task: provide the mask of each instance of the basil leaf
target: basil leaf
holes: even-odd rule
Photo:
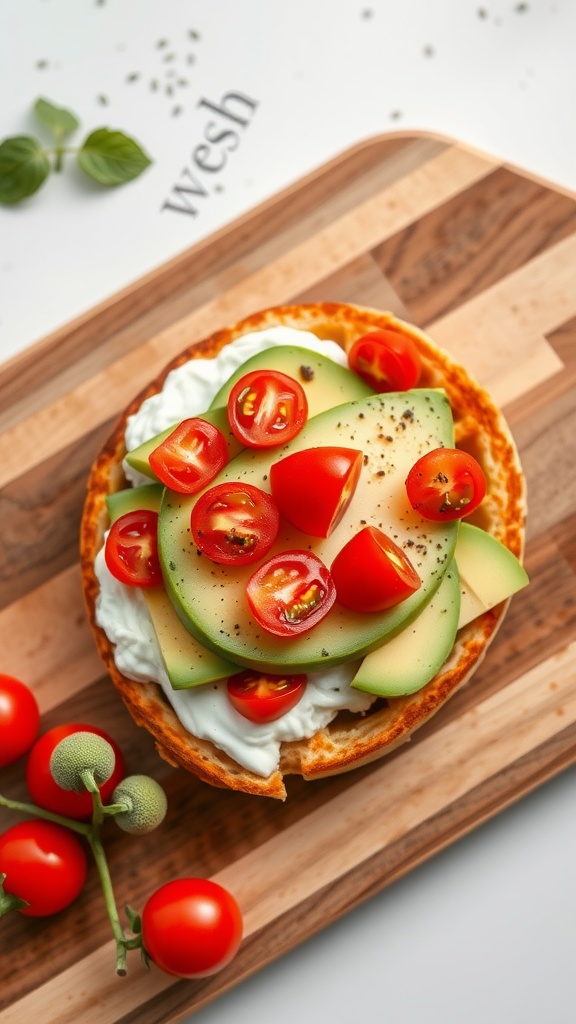
[[[28,136],[18,136],[5,139],[0,145],[0,202],[7,204],[14,204],[36,192],[44,182],[50,171],[50,163],[44,151],[36,139]]]
[[[78,128],[80,123],[74,114],[70,111],[64,108],[57,107],[49,101],[43,98],[39,98],[36,102],[34,108],[37,117],[45,124],[50,127],[56,136],[62,137],[71,133]]]
[[[100,128],[91,133],[86,139],[78,152],[78,161],[85,173],[104,185],[118,185],[134,179],[150,165],[151,161],[136,141],[121,132],[105,128]]]

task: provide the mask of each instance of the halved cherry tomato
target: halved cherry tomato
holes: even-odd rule
[[[331,567],[338,602],[353,610],[361,612],[379,612],[398,604],[420,588],[421,580],[403,550],[381,531],[374,527],[367,526],[354,535],[335,557]]]
[[[38,819],[30,819],[14,825],[0,836],[0,875],[6,875],[3,885],[5,892],[26,901],[29,905],[21,908],[20,913],[26,916],[37,917],[46,916],[59,912],[75,900],[82,890],[87,875],[87,864],[84,849],[79,840],[70,830],[58,824]]]
[[[241,943],[243,928],[242,914],[235,898],[227,889],[210,879],[194,878],[182,878],[165,883],[149,897],[142,912],[142,936],[145,949],[152,960],[160,969],[171,975],[184,978],[198,978],[210,976],[223,968],[234,957]]]
[[[38,734],[40,717],[38,705],[34,694],[23,682],[9,675],[0,674],[0,766],[8,765],[23,755],[32,745]]]
[[[119,517],[112,525],[107,537],[105,547],[105,560],[108,568],[114,577],[124,584],[142,587],[161,585],[162,577],[157,546],[158,513],[148,510],[136,510]]]
[[[411,506],[425,518],[435,521],[452,521],[468,515],[478,507],[486,494],[486,479],[482,469],[476,460],[469,454],[458,449],[437,448],[428,452],[417,461],[411,469],[406,479],[406,490]]]
[[[415,343],[409,336],[392,329],[385,329],[368,333],[354,342],[348,354],[349,367],[369,384],[378,393],[407,390],[416,386],[421,372],[421,362],[419,352]]]
[[[195,544],[210,560],[220,564],[246,565],[255,562],[266,554],[277,536],[279,525],[279,513],[274,501],[270,495],[253,485],[240,482],[227,482],[213,486],[202,494],[194,506],[191,516],[191,529]]]
[[[228,416],[233,435],[247,447],[259,448],[278,446],[290,440],[299,433],[305,422],[308,414],[308,405],[304,390],[297,380],[279,371],[267,370],[257,370],[246,374],[232,387],[227,404]]]
[[[261,673],[249,669],[229,677],[227,684],[228,696],[235,709],[244,717],[253,722],[261,724],[277,720],[294,707],[300,700],[306,688],[307,678],[305,674],[286,676]]]
[[[272,557],[254,572],[247,583],[247,598],[252,613],[259,624],[268,632],[274,635],[288,637],[310,630],[327,615],[336,598],[335,588],[330,572],[321,560],[312,552],[301,550],[292,550],[282,552]]]
[[[296,452],[274,463],[270,470],[271,491],[281,514],[294,526],[311,535],[325,538],[329,536],[340,521],[351,501],[359,479],[362,465],[362,451],[336,447],[319,447]]]
[[[52,752],[62,739],[77,732],[87,731],[103,737],[110,743],[114,750],[116,758],[114,770],[110,778],[99,786],[102,802],[107,804],[117,784],[124,778],[124,762],[122,753],[116,742],[104,731],[95,726],[78,723],[66,723],[54,727],[39,737],[30,751],[26,764],[26,781],[28,790],[34,803],[41,808],[79,820],[89,820],[93,815],[93,802],[91,794],[87,791],[80,793],[64,790],[54,781],[49,766]]]
[[[164,441],[150,453],[149,460],[150,466],[160,481],[173,490],[180,493],[196,493],[206,486],[229,461],[229,450],[225,437],[217,427],[202,418],[189,418],[180,423]]]

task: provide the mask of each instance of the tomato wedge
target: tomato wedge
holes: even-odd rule
[[[279,513],[274,501],[270,495],[253,485],[240,482],[225,482],[208,489],[197,501],[191,513],[191,529],[195,544],[210,560],[220,564],[233,565],[246,565],[255,562],[267,553],[277,536],[279,525]]]
[[[227,690],[230,701],[236,710],[245,718],[255,723],[262,724],[276,720],[295,707],[303,695],[307,682],[307,676],[303,674],[288,676],[265,674],[250,670],[247,670],[236,674],[228,679]]]
[[[270,482],[272,494],[281,514],[293,525],[309,535],[327,538],[341,520],[351,501],[359,479],[362,465],[362,451],[336,447],[320,447],[296,452],[273,464],[270,471]]]
[[[378,393],[407,390],[416,386],[421,372],[421,361],[418,349],[415,343],[409,336],[392,329],[384,329],[366,334],[354,342],[348,354],[349,367],[369,384]]]
[[[269,633],[283,637],[290,637],[311,629],[326,616],[335,601],[336,593],[330,572],[321,560],[310,551],[290,550],[275,555],[258,568],[249,579],[246,592],[249,605],[256,621]]]
[[[196,493],[209,484],[229,460],[229,452],[227,443],[223,434],[216,426],[200,418],[189,418],[180,423],[162,443],[152,451],[149,457],[150,466],[159,480],[166,486],[179,493]]]
[[[417,461],[411,469],[406,479],[406,490],[411,506],[425,518],[434,521],[452,521],[468,515],[478,507],[486,494],[486,478],[480,465],[471,455],[458,449],[439,448],[428,452]]]
[[[308,405],[305,393],[300,383],[295,379],[279,371],[267,370],[256,370],[246,374],[235,384],[230,393],[227,405],[228,416],[233,435],[244,445],[254,448],[265,448],[283,444],[297,435],[307,419]]]
[[[162,584],[162,576],[158,554],[157,539],[158,513],[148,510],[135,510],[127,513],[120,517],[112,524],[106,540],[105,549],[105,559],[107,567],[113,576],[121,582],[130,586],[148,587]]]
[[[360,612],[379,612],[398,604],[420,588],[421,580],[403,550],[381,531],[374,527],[367,526],[352,537],[336,556],[331,567],[338,602],[351,609]]]

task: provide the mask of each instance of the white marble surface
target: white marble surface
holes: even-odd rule
[[[30,110],[38,95],[76,111],[82,123],[78,138],[105,124],[135,135],[155,161],[140,180],[106,193],[83,181],[72,160],[33,197],[15,208],[0,207],[0,360],[7,359],[356,142],[394,129],[426,130],[461,139],[572,191],[576,186],[576,3],[572,0],[534,0],[523,4],[498,0],[290,0],[162,0],[0,0],[0,137],[38,131]],[[575,1019],[576,891],[576,769],[571,769],[447,850],[297,950],[193,1017],[198,1024],[328,1021],[341,1024],[364,1017],[404,1024],[517,1024],[572,1024]],[[204,158],[219,170],[194,170],[197,215],[164,207],[205,137],[211,107],[233,91],[251,99],[248,123],[237,127],[234,151],[214,146]]]

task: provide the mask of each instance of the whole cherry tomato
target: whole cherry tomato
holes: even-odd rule
[[[486,479],[482,469],[474,457],[467,453],[458,449],[437,448],[428,452],[419,459],[411,469],[406,479],[406,491],[412,507],[424,517],[433,521],[451,521],[467,516],[479,506],[486,493]]]
[[[421,362],[418,349],[414,341],[407,335],[391,328],[371,332],[356,340],[348,353],[349,366],[377,392],[402,391],[415,387],[419,379],[421,371]]]
[[[351,501],[359,479],[362,466],[362,451],[337,447],[318,447],[295,452],[273,464],[270,470],[270,483],[272,495],[282,515],[293,525],[304,532],[314,536],[326,538],[331,534],[342,518]]]
[[[211,880],[195,878],[185,878],[164,884],[149,897],[142,912],[142,936],[145,949],[154,963],[166,973],[183,978],[199,978],[214,974],[231,961],[240,946],[243,929],[242,915],[236,900],[226,889]]]
[[[156,586],[162,584],[162,577],[157,546],[157,536],[158,514],[150,510],[136,510],[122,515],[112,524],[106,540],[105,549],[105,559],[108,569],[114,577],[124,584],[141,587]]]
[[[310,630],[327,615],[335,600],[336,593],[331,574],[322,561],[313,552],[302,550],[291,550],[282,552],[272,557],[256,569],[248,581],[246,590],[248,602],[255,619],[266,631],[274,635],[288,637]]]
[[[0,874],[6,875],[3,886],[5,891],[26,901],[30,905],[19,910],[23,915],[36,917],[47,916],[61,911],[75,900],[83,888],[87,871],[86,855],[78,838],[69,830],[63,826],[39,819],[31,819],[14,825],[0,836]]]
[[[227,404],[228,416],[233,435],[244,445],[254,448],[264,448],[282,444],[292,439],[302,429],[308,414],[308,405],[304,390],[297,380],[279,371],[256,370],[246,374],[232,387]]]
[[[67,723],[56,726],[40,736],[31,749],[26,764],[26,782],[31,798],[36,805],[47,810],[78,820],[88,820],[92,818],[93,806],[91,794],[87,791],[79,793],[62,789],[54,780],[50,771],[50,759],[53,751],[60,741],[73,733],[87,731],[103,737],[112,745],[116,756],[115,768],[110,778],[99,787],[103,804],[108,802],[116,786],[124,778],[124,759],[118,744],[104,731],[95,726],[78,723]]]
[[[149,456],[150,466],[159,480],[168,487],[179,493],[196,493],[206,486],[229,461],[229,450],[225,437],[218,428],[206,420],[197,417],[184,420],[172,432]]]
[[[191,529],[195,544],[210,560],[219,564],[244,565],[255,562],[267,553],[277,536],[279,524],[279,514],[275,503],[270,495],[254,485],[238,482],[226,482],[210,488],[199,497],[191,513]]]
[[[361,612],[376,612],[385,610],[397,604],[419,589],[421,580],[403,550],[381,531],[369,525],[354,535],[335,557],[331,569],[338,602],[353,610]]]
[[[230,677],[227,682],[227,693],[234,708],[245,718],[255,723],[261,724],[276,720],[295,707],[303,695],[307,685],[307,676],[303,674],[288,676],[268,674],[250,670],[246,670]]]
[[[34,694],[23,682],[9,675],[0,674],[0,767],[15,761],[30,748],[38,733],[40,717],[38,705]]]

